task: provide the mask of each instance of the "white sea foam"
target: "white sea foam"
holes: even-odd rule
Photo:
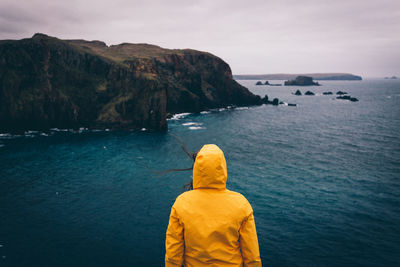
[[[142,128],[141,131],[146,131],[147,129],[146,128]]]
[[[183,118],[191,114],[192,113],[177,113],[179,114],[175,114],[169,119],[167,120],[178,120]]]
[[[205,129],[205,128],[198,126],[190,126],[189,129],[192,130],[196,130]]]
[[[25,135],[28,134],[36,134],[40,132],[36,131],[28,130],[29,131],[25,131]]]
[[[212,112],[209,111],[204,111],[200,112],[200,114],[208,114]]]
[[[238,110],[246,110],[250,108],[248,107],[238,107],[234,109]]]
[[[62,132],[66,132],[70,130],[69,129],[65,129],[55,128],[51,128],[50,131]]]
[[[11,139],[21,137],[21,135],[15,135],[8,133],[4,133],[0,134],[0,139]]]
[[[194,122],[188,122],[186,123],[181,124],[184,126],[197,126],[202,125],[202,123]]]

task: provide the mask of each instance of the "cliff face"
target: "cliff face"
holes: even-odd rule
[[[167,128],[166,118],[168,113],[187,112],[197,112],[206,109],[231,105],[248,105],[261,104],[261,99],[233,80],[230,67],[220,59],[208,53],[191,50],[170,50],[147,44],[125,44],[110,46],[98,41],[89,42],[82,40],[62,40],[37,33],[32,38],[15,41],[8,40],[0,41],[0,131],[46,130],[53,127],[64,128],[88,127],[93,128],[119,128],[163,130]]]

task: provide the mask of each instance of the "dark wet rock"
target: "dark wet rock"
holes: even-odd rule
[[[302,94],[300,90],[297,90],[294,94],[294,95],[301,96]]]
[[[311,96],[315,95],[313,92],[309,91],[307,91],[307,93],[306,91],[304,95]]]
[[[261,81],[257,81],[255,85],[263,85],[263,83]]]
[[[336,97],[337,99],[344,100],[348,100],[352,102],[356,102],[359,101],[357,98],[349,96],[350,95],[344,95]]]
[[[270,85],[269,81],[265,81],[264,85]]]
[[[291,80],[285,81],[284,85],[287,86],[317,86],[321,85],[317,82],[314,82],[312,77],[304,76],[298,76],[293,80]]]
[[[288,106],[297,106],[297,104],[289,103],[288,102]]]
[[[335,93],[338,95],[344,95],[348,93],[343,91],[339,91]]]
[[[323,95],[332,95],[334,93],[330,92],[323,92]]]
[[[262,97],[262,103],[265,104],[269,104],[269,103],[268,99],[269,101],[268,95],[265,95],[263,99]]]
[[[265,95],[263,99],[262,97],[262,103],[268,105],[279,105],[280,103],[280,102],[278,98],[275,98],[271,101],[269,101],[269,99],[268,95]]]
[[[227,63],[212,54],[188,49],[180,50],[171,50],[148,44],[124,44],[108,46],[104,43],[99,41],[71,40],[62,40],[42,34],[35,34],[32,38],[17,40],[4,40],[0,42],[0,132],[14,132],[28,130],[47,130],[51,128],[77,128],[82,127],[102,129],[109,128],[132,129],[166,130],[168,113],[194,112],[233,105],[242,106],[263,104],[261,98],[255,95],[232,79],[231,69]]]
[[[280,100],[279,105],[281,105],[285,104],[282,100],[281,102]]]
[[[282,84],[269,84],[269,86],[282,86]]]

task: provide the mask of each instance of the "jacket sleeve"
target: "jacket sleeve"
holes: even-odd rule
[[[183,237],[184,230],[183,226],[173,205],[171,211],[168,228],[166,235],[166,248],[165,263],[165,267],[174,267],[178,266],[181,267],[183,263],[184,245],[184,235]]]
[[[252,207],[248,203],[248,208],[247,208],[250,213],[245,219],[242,223],[241,227],[239,231],[240,239],[239,239],[242,256],[245,267],[260,267],[262,266],[260,257],[258,241],[253,213]]]

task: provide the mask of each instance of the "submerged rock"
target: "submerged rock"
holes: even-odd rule
[[[330,92],[323,92],[323,95],[332,95],[334,93]]]

